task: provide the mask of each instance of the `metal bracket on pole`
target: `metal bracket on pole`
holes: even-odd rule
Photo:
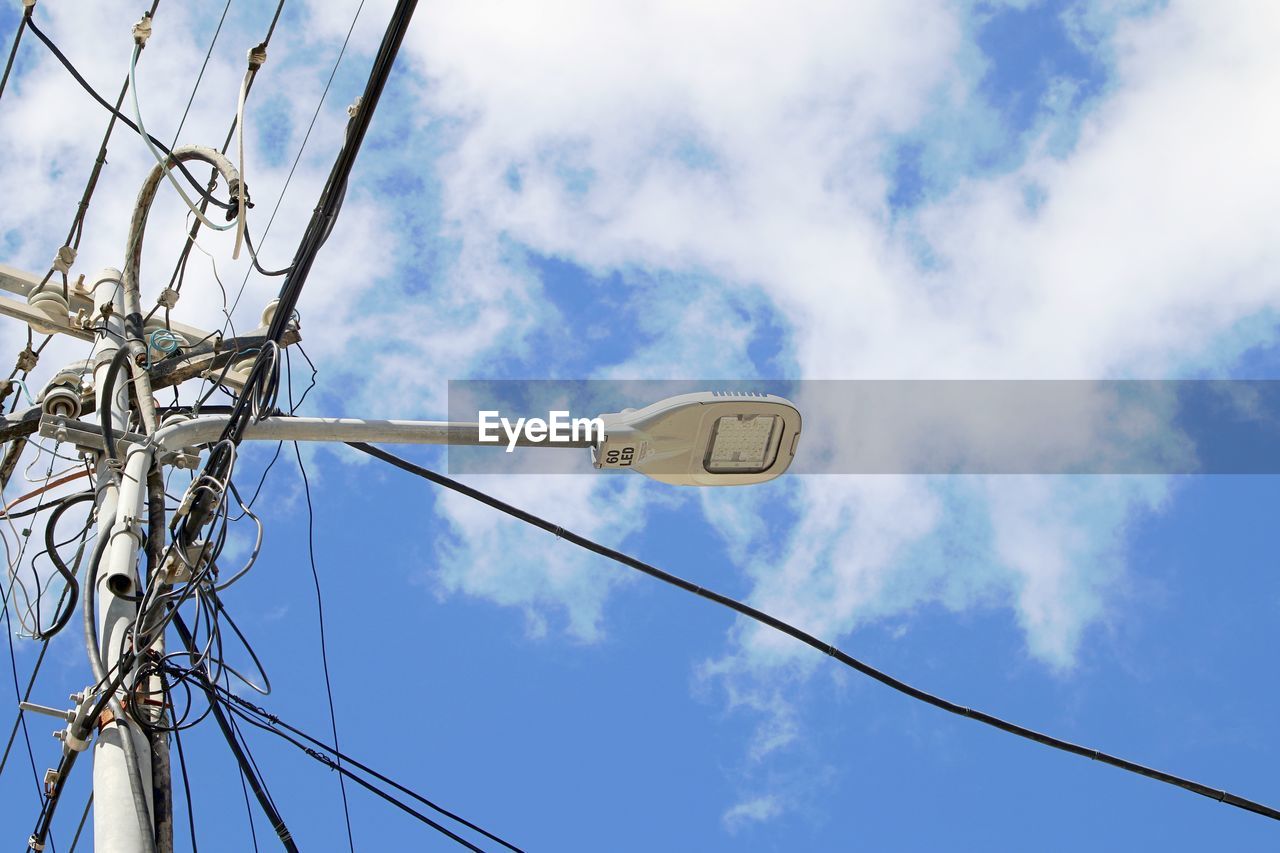
[[[101,452],[105,447],[100,427],[94,424],[59,416],[45,415],[40,418],[39,432],[41,436],[61,442],[74,444],[78,448]],[[199,466],[200,456],[194,448],[185,448],[178,451],[159,450],[157,456],[162,463],[182,469],[193,470]],[[117,439],[117,455],[122,459],[129,447],[147,441],[146,437],[135,433],[124,432]]]

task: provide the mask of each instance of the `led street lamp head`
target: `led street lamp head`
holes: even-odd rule
[[[701,392],[676,396],[638,410],[628,409],[618,413],[600,415],[604,425],[604,437],[593,449],[593,465],[598,468],[630,468],[667,484],[704,486],[743,485],[768,481],[783,473],[793,460],[801,429],[801,416],[793,404],[780,397],[764,394],[715,392]]]

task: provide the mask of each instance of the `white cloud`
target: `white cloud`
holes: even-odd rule
[[[582,641],[592,642],[603,636],[603,608],[610,589],[635,577],[621,568],[602,566],[600,560],[544,531],[521,524],[466,497],[450,492],[439,498],[438,507],[454,534],[437,547],[437,563],[428,573],[442,593],[460,592],[524,610],[531,635],[540,636],[547,632],[547,611],[564,610],[566,632]],[[616,545],[641,527],[648,498],[640,478],[525,474],[511,477],[484,476],[476,482],[477,487],[537,515],[553,518],[567,530]]]
[[[966,180],[903,224],[889,216],[885,163],[897,136],[930,126],[931,115],[978,101],[962,5],[928,2],[607,5],[564,0],[534,4],[469,3],[422,6],[406,46],[425,79],[415,134],[409,142],[433,157],[418,168],[439,181],[441,235],[452,247],[426,284],[398,280],[415,238],[399,227],[404,201],[355,191],[309,288],[303,314],[327,374],[338,379],[352,354],[388,393],[355,401],[399,416],[439,412],[445,378],[538,363],[528,336],[559,319],[533,273],[510,260],[511,244],[605,273],[640,270],[673,284],[641,287],[653,341],[610,374],[724,375],[749,369],[751,335],[725,318],[717,288],[773,313],[785,328],[784,359],[804,378],[1165,376],[1229,360],[1256,339],[1239,333],[1241,321],[1277,305],[1280,118],[1263,108],[1280,85],[1280,57],[1267,40],[1280,14],[1270,2],[1173,3],[1132,19],[1091,11],[1072,20],[1079,43],[1112,61],[1110,85],[1082,119],[1076,146],[1064,154],[1042,139],[1011,173]],[[1122,577],[1125,523],[1166,498],[1161,482],[989,480],[965,492],[966,512],[980,505],[983,533],[959,516],[945,485],[921,479],[817,477],[778,485],[796,528],[768,542],[763,492],[702,496],[702,507],[752,584],[751,600],[829,638],[930,600],[955,608],[1007,600],[1025,629],[1029,652],[1058,668],[1071,667],[1089,626],[1108,617],[1108,593]],[[58,246],[104,121],[47,56],[5,93],[0,186],[31,186],[0,210],[0,231],[19,236],[13,263],[38,268]],[[454,535],[440,549],[439,587],[525,609],[535,631],[561,609],[574,637],[597,638],[614,575],[459,498],[437,502]],[[581,532],[620,541],[640,528],[655,491],[635,481],[523,477],[484,484]],[[297,146],[348,19],[334,4],[313,3],[306,29],[274,45],[261,89],[289,91],[286,152]],[[50,31],[104,92],[114,92],[126,66],[130,10],[116,3],[41,9]],[[118,264],[133,194],[150,161],[140,143],[119,132],[91,213],[78,271]],[[204,52],[184,9],[163,12],[141,67],[147,114],[174,116],[185,102],[192,55]],[[255,14],[224,35],[184,138],[221,141],[244,56],[263,24]],[[294,245],[341,134],[346,95],[334,96],[293,186],[266,254]],[[734,653],[707,672],[741,675],[791,660],[796,645],[738,626]],[[143,268],[165,276],[183,227],[176,203],[163,197]],[[250,178],[261,213],[285,176],[259,144],[251,106]],[[181,315],[206,318],[219,304],[206,261],[195,255]],[[726,824],[776,815],[777,801],[762,797],[729,810]],[[367,8],[354,44],[371,49],[389,3]],[[247,323],[276,287],[253,280],[244,308]],[[960,561],[944,561],[928,544],[959,539]],[[238,285],[244,266],[218,262],[224,280]],[[760,744],[785,743],[786,726],[761,734]],[[210,236],[208,246],[225,259],[226,240]],[[21,345],[7,325],[5,348]],[[346,328],[329,317],[356,315]]]
[[[803,377],[1045,378],[1168,375],[1196,362],[1240,320],[1275,303],[1277,171],[1273,163],[1280,123],[1256,106],[1275,88],[1280,67],[1257,21],[1278,14],[1266,4],[1240,2],[1212,9],[1184,2],[1131,19],[1092,13],[1070,21],[1078,41],[1113,64],[1108,88],[1083,119],[1077,145],[1064,154],[1037,144],[1012,173],[965,180],[947,197],[926,203],[910,227],[889,224],[883,163],[896,135],[926,123],[932,109],[979,101],[960,7],[933,3],[730,7],[659,3],[620,14],[594,4],[565,2],[534,7],[480,4],[429,9],[409,40],[431,82],[426,106],[461,123],[442,163],[445,217],[466,241],[497,235],[603,274],[630,269],[713,277],[719,286],[774,306],[786,324],[789,356]],[[965,584],[939,580],[939,567],[913,565],[909,550],[953,524],[927,482],[822,478],[793,485],[797,527],[784,554],[767,566],[736,553],[755,583],[752,599],[835,638],[871,618],[936,598],[963,607]],[[1123,569],[1116,542],[1132,514],[1158,503],[1162,486],[1047,482],[1034,487],[996,479],[979,490],[992,530],[953,572],[972,574],[971,594],[988,601],[993,583],[1004,589],[1027,633],[1031,652],[1058,667],[1070,667],[1086,627],[1105,615],[1106,590]],[[653,343],[611,372],[630,375],[653,368],[711,375],[742,368],[749,336],[683,321],[674,313],[689,293],[674,287],[642,294],[674,317]],[[745,505],[714,518],[738,542],[762,529],[762,522]],[[748,652],[764,661],[784,647],[743,630]],[[931,247],[933,265],[921,266],[917,239]],[[1033,210],[1025,203],[1031,186],[1042,201]]]
[[[771,795],[764,795],[745,800],[736,804],[727,810],[722,817],[722,822],[728,831],[735,832],[749,824],[762,822],[776,817],[782,813],[783,807],[778,797]]]

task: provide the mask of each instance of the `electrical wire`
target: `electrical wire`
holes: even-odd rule
[[[26,6],[20,19],[5,66],[3,74],[0,78],[0,98],[2,98],[26,27],[29,23],[33,10],[33,6]]]
[[[186,806],[192,853],[198,853],[198,848],[196,837],[194,810],[186,762],[181,741],[180,729],[176,726],[172,732],[177,750],[184,791],[184,798]],[[166,697],[169,691],[165,689]]]
[[[136,133],[143,134],[138,126],[103,98],[89,83],[49,37],[35,24],[34,20],[29,20],[28,28],[39,38],[87,93],[118,120]],[[233,204],[215,198],[207,192],[190,172],[185,165],[177,162],[176,167],[208,202],[229,211]],[[152,136],[146,135],[146,140],[167,155],[172,155],[172,151],[164,143]]]
[[[226,0],[218,22],[210,42],[190,95],[172,139],[170,147],[176,146],[187,118],[208,66],[213,51],[222,29],[232,0]]]
[[[315,557],[314,526],[314,511],[308,477],[298,443],[293,442],[304,489],[304,493],[307,510],[307,534],[309,562],[315,590],[319,632],[320,649],[331,727],[335,748],[339,747],[339,741],[327,653],[326,634],[322,592]],[[350,850],[354,853],[354,845],[344,776],[340,773],[339,778],[344,817]],[[339,771],[342,763],[339,758]]]
[[[262,241],[266,241],[280,208],[281,204],[307,146],[309,140],[328,93],[345,54],[349,42],[364,5],[364,0],[360,0],[329,76],[318,100],[303,138],[268,220],[263,232]],[[250,274],[247,270],[231,308],[232,312],[237,307],[247,285]],[[256,254],[250,241],[251,257],[255,257],[255,267],[264,275],[273,276],[286,273],[292,270],[292,266],[285,268],[278,273],[267,273],[256,265]]]
[[[235,222],[215,223],[205,217],[202,211],[191,200],[173,175],[168,163],[172,156],[172,151],[166,151],[164,157],[146,130],[142,116],[136,79],[136,64],[143,48],[143,43],[136,43],[131,57],[129,69],[130,93],[134,110],[134,117],[139,134],[156,161],[163,168],[164,174],[191,212],[206,226],[218,231],[224,231],[235,227]],[[243,195],[243,189],[239,189],[236,195]]]
[[[195,220],[190,227],[187,238],[180,253],[167,287],[180,292],[182,287],[189,255],[200,228],[200,220]],[[263,40],[258,47],[265,52],[270,42],[283,9],[285,0],[279,0]],[[239,124],[238,113],[233,119],[220,150],[224,155],[228,149]],[[250,91],[259,69],[251,67],[252,75],[246,87],[245,96]],[[214,186],[217,177],[216,172],[211,172],[210,181],[210,189]],[[201,201],[202,210],[207,208],[207,202]]]
[[[102,170],[106,163],[106,156],[109,142],[113,132],[128,89],[128,78],[126,74],[104,133],[94,165],[84,190],[65,243],[73,249],[78,249],[82,237],[84,220]],[[154,0],[147,13],[148,17],[154,17],[160,0]]]
[[[853,657],[835,646],[759,609],[665,571],[622,552],[594,541],[448,477],[415,464],[369,444],[351,442],[350,446],[396,467],[489,506],[579,547],[607,558],[682,590],[716,603],[797,640],[833,658],[843,664],[909,697],[941,709],[1049,747],[1084,757],[1174,786],[1271,819],[1280,820],[1279,810],[1197,782],[1138,764],[1129,760],[1053,737],[934,695],[912,686]]]
[[[18,730],[24,723],[25,710],[20,707],[15,719],[2,756],[0,756],[0,776],[2,776],[13,744]],[[36,678],[39,672],[49,645],[47,640],[41,642],[40,651],[25,689],[21,694],[20,703],[29,701]],[[11,657],[11,664],[16,678],[16,658]],[[12,654],[12,635],[10,631],[10,650]],[[10,625],[6,615],[6,628]],[[15,696],[17,692],[15,683]]]
[[[265,723],[261,722],[235,705],[226,702],[226,707],[231,713],[258,728],[272,733],[301,750],[306,754],[343,776],[350,779],[381,798],[409,814],[428,826],[464,847],[477,853],[484,853],[481,848],[405,803],[382,790],[345,767],[337,760],[305,745],[287,734]]]
[[[248,789],[246,785],[244,773],[242,769],[239,774],[246,811],[246,817],[249,829],[253,849],[255,853],[259,853],[255,824],[253,817],[252,807],[250,802]]]
[[[237,737],[231,723],[222,711],[217,695],[207,681],[202,680],[202,684],[208,695],[213,714],[238,763],[268,819],[288,853],[298,853],[298,848],[277,809],[271,800],[262,781],[253,770],[242,744]],[[194,655],[196,650],[193,636],[175,609],[173,619],[173,624],[189,652]]]
[[[90,812],[94,799],[93,791],[91,790],[87,799],[85,807],[83,811],[70,847],[69,853],[74,853]]]
[[[521,849],[510,842],[428,799],[331,746],[311,736],[282,720],[275,715],[222,688],[215,688],[222,701],[233,704],[257,717],[271,726],[286,730],[338,759],[413,798],[433,811],[474,831],[516,853],[524,853]]]

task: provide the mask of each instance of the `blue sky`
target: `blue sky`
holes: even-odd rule
[[[423,4],[359,161],[342,217],[301,298],[304,345],[321,370],[305,414],[440,418],[450,378],[1151,378],[1275,376],[1280,125],[1257,106],[1280,82],[1280,65],[1264,35],[1278,14],[1267,3],[911,2],[619,6],[565,1],[545,4]],[[530,850],[1267,849],[1276,831],[1262,818],[939,714],[713,608],[348,451],[308,447],[332,680],[343,750]],[[759,487],[692,492],[633,477],[596,477],[584,475],[481,477],[475,483],[576,530],[794,621],[893,674],[966,705],[1274,804],[1277,610],[1274,477],[788,477]],[[1,186],[2,263],[36,270],[59,246],[105,119],[31,37],[0,104]],[[275,690],[260,704],[320,738],[328,728],[299,476],[286,452],[264,489],[265,553],[226,602],[268,668]],[[248,107],[247,168],[257,233],[265,227],[358,2],[290,2]],[[318,193],[392,3],[369,0],[263,251],[268,266],[285,266]],[[221,10],[162,5],[138,77],[148,123],[162,139],[172,134]],[[206,722],[184,737],[203,849],[236,850],[272,842],[215,727]],[[303,850],[345,848],[337,776],[285,745],[250,733],[255,758]],[[36,17],[101,91],[115,91],[126,67],[134,7],[106,2],[79,14],[41,3]],[[260,39],[273,4],[233,1],[182,140],[220,144],[233,108],[245,50]],[[116,136],[75,271],[118,265],[131,200],[150,162],[137,140]],[[359,849],[447,849],[448,842],[349,784],[353,832]],[[180,204],[163,195],[152,217],[143,269],[144,299],[162,288],[184,229]],[[0,781],[0,826],[24,837],[38,810],[23,739]],[[33,700],[55,705],[88,676],[77,640],[55,639]],[[178,316],[198,326],[215,324],[221,302],[208,259],[196,252]],[[53,834],[63,850],[88,792],[88,766],[77,768]],[[223,281],[237,288],[246,271],[221,237],[204,239]],[[236,324],[250,325],[277,285],[252,275]],[[57,760],[47,722],[27,720],[38,770]],[[236,481],[255,483],[272,448],[245,450]],[[14,642],[20,680],[35,662],[34,642]],[[6,321],[0,349],[17,352],[25,333]],[[84,354],[51,346],[41,372]],[[406,448],[404,456],[441,467],[440,452]],[[247,552],[248,529],[233,533],[230,560]],[[807,417],[822,417],[822,400],[799,400]]]

